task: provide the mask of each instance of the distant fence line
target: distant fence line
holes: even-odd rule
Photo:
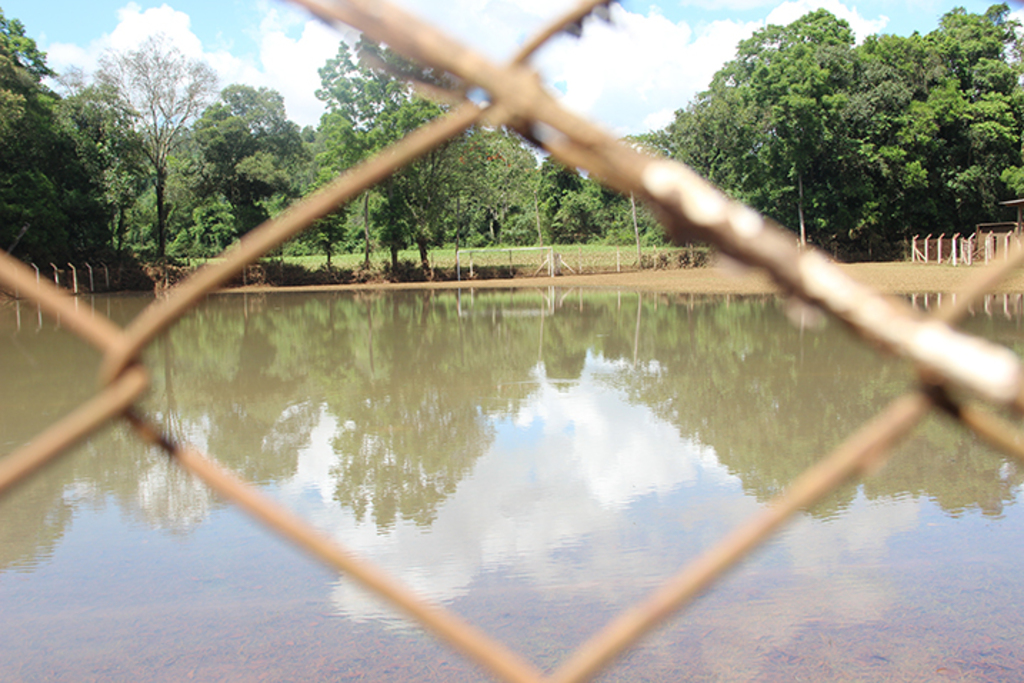
[[[105,264],[99,264],[94,268],[92,264],[86,263],[77,266],[69,262],[66,269],[51,262],[44,265],[42,270],[34,263],[27,264],[34,270],[37,285],[42,277],[53,280],[56,286],[65,288],[74,294],[85,293],[94,293],[104,291],[111,291],[110,267]],[[21,296],[19,292],[14,291],[15,297]]]
[[[635,271],[646,269],[670,269],[703,267],[710,263],[710,250],[706,247],[657,247],[643,249],[638,262],[635,250],[631,247],[604,248],[595,250],[578,245],[556,245],[552,247],[521,247],[465,248],[456,253],[453,263],[444,258],[431,258],[433,268],[452,268],[458,280],[499,276],[518,277],[555,276],[567,274],[592,274]]]
[[[1021,235],[1014,230],[988,230],[978,229],[975,233],[965,236],[958,233],[946,238],[945,232],[935,237],[930,234],[923,237],[916,235],[911,238],[910,253],[912,262],[960,265],[972,265],[976,262],[988,263],[994,260],[1008,258],[1012,246],[1021,245]],[[1016,226],[1011,224],[994,224],[993,227]]]
[[[505,277],[543,277],[572,274],[596,274],[656,269],[698,268],[710,265],[712,258],[712,248],[705,245],[643,247],[638,260],[635,246],[606,246],[559,244],[547,246],[465,246],[458,249],[438,249],[430,252],[428,259],[432,273],[422,275],[442,279],[447,278],[465,280]],[[277,257],[249,266],[248,281],[273,283]],[[377,251],[370,254],[370,267],[379,271],[388,270],[391,256],[385,251]],[[339,271],[354,268],[354,262],[337,259]],[[418,259],[410,263],[403,253],[399,262],[419,267]]]
[[[644,248],[638,262],[634,248],[625,247],[593,249],[575,245],[559,245],[551,247],[511,247],[467,248],[430,255],[431,272],[411,276],[407,273],[398,278],[413,280],[510,278],[637,271],[644,269],[668,269],[702,267],[709,264],[711,251],[706,247],[698,246]],[[141,265],[127,267],[107,264],[68,263],[64,266],[48,263],[41,266],[29,262],[37,282],[44,278],[73,295],[145,289],[155,282],[159,288],[175,284],[194,273],[199,266],[193,265],[156,267]],[[279,256],[244,266],[240,273],[226,282],[226,286],[266,285],[279,286],[318,284],[343,284],[355,281],[351,264],[336,265],[330,274],[325,273],[323,267],[290,266]],[[391,264],[388,254],[380,252],[371,256],[370,268],[384,273]],[[24,292],[14,291],[18,299]],[[524,253],[535,253],[528,258]]]
[[[983,294],[978,302],[967,307],[968,314],[975,315],[983,314],[988,317],[995,315],[1001,315],[1010,320],[1024,318],[1024,294],[1018,293],[1003,293],[999,294]],[[958,293],[934,293],[910,294],[911,305],[916,309],[926,311],[937,310],[943,308],[945,298],[946,305],[951,302],[955,305],[957,301]]]

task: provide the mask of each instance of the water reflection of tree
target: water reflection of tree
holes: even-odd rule
[[[74,504],[65,499],[65,484],[68,466],[67,462],[57,462],[47,471],[31,478],[12,491],[0,498],[0,569],[31,569],[43,558],[50,556],[64,534],[74,514]]]
[[[946,511],[955,516],[976,508],[988,516],[1000,516],[1005,506],[1015,500],[1024,482],[1024,471],[1012,461],[1002,458],[978,442],[977,438],[946,417],[936,416],[928,419],[912,436],[907,444],[896,449],[882,473],[864,482],[864,491],[869,497],[896,496],[908,494],[930,497]]]
[[[819,332],[801,331],[788,322],[777,303],[751,300],[734,300],[689,307],[683,302],[656,310],[649,306],[643,312],[641,357],[657,362],[640,366],[638,371],[621,373],[613,379],[635,401],[646,404],[685,433],[714,448],[720,461],[742,480],[745,489],[763,501],[775,495],[907,386],[910,376],[896,364],[883,360],[833,325]],[[870,497],[910,494],[931,497],[947,511],[955,513],[971,507],[995,514],[1014,498],[1014,491],[1022,479],[1016,468],[953,425],[932,422],[918,432],[909,445],[897,451],[886,468],[863,483],[863,492]],[[813,510],[815,514],[827,516],[848,504],[858,490],[850,485],[836,492]],[[687,325],[666,324],[676,318],[687,318]]]
[[[361,352],[367,362],[355,363],[346,385],[331,392],[326,405],[342,427],[334,442],[337,455],[335,498],[362,519],[369,514],[380,529],[391,527],[399,518],[429,525],[442,502],[450,495],[494,439],[489,414],[515,408],[495,401],[500,384],[521,385],[536,362],[535,346],[522,344],[523,335],[538,324],[514,318],[476,316],[460,317],[456,296],[427,294],[366,297],[364,310],[365,340]]]
[[[145,406],[179,436],[204,446],[218,459],[250,480],[274,483],[296,475],[299,454],[326,414],[339,426],[332,442],[337,458],[331,481],[337,501],[385,529],[401,518],[427,525],[493,440],[492,418],[513,415],[535,392],[538,367],[552,380],[579,379],[588,353],[618,362],[603,381],[715,451],[720,461],[760,500],[769,499],[906,386],[909,376],[897,365],[885,363],[837,329],[803,333],[789,324],[772,301],[720,300],[632,293],[574,293],[560,302],[560,294],[536,291],[512,293],[381,293],[212,297],[148,351],[155,386]],[[216,505],[207,492],[120,429],[111,429],[0,501],[0,568],[26,566],[55,547],[79,505],[112,500],[153,527],[188,531]],[[1021,471],[945,420],[934,420],[894,454],[884,471],[861,485],[868,498],[909,495],[930,497],[953,515],[972,508],[998,515],[1024,481]],[[97,354],[49,326],[31,337],[11,335],[0,352],[5,451],[21,443],[90,394]],[[985,319],[982,332],[1005,343],[1016,339],[1016,323]],[[826,515],[849,503],[856,489],[840,491],[814,513]],[[75,377],[76,368],[89,368],[90,376],[70,387],[46,382]]]
[[[33,566],[52,552],[74,519],[76,509],[84,505],[102,506],[114,501],[129,515],[146,516],[139,504],[140,490],[145,486],[150,493],[173,480],[159,475],[160,470],[174,470],[164,457],[156,457],[122,429],[111,425],[0,497],[0,569]],[[89,398],[95,391],[95,372],[100,360],[99,354],[55,323],[45,318],[42,326],[28,325],[6,329],[7,319],[0,322],[6,334],[0,335],[0,442],[0,456],[23,444]],[[131,319],[150,299],[128,296],[95,299],[101,311],[119,321]],[[179,528],[182,520],[172,517],[177,509],[167,509],[152,518],[164,527]],[[195,485],[182,476],[184,487]],[[81,306],[89,306],[89,300],[83,298]]]
[[[878,403],[875,392],[888,381],[892,368],[873,365],[869,352],[843,341],[837,334],[801,334],[781,316],[777,308],[759,301],[735,302],[704,306],[688,311],[690,323],[675,330],[672,339],[655,350],[659,371],[646,379],[661,393],[654,409],[701,441],[713,447],[722,463],[741,478],[746,490],[763,500],[775,495],[849,431],[873,413]],[[826,505],[826,509],[847,503],[853,491],[838,492]],[[883,374],[873,383],[864,385],[864,376],[877,368]],[[864,395],[862,386],[873,387]]]
[[[368,511],[381,529],[402,518],[426,524],[494,438],[487,414],[515,407],[496,403],[497,386],[522,386],[537,362],[536,346],[521,344],[524,333],[534,339],[538,322],[500,316],[460,318],[456,295],[366,293],[353,295],[242,297],[217,297],[171,331],[170,354],[154,354],[154,364],[173,364],[174,426],[186,440],[200,432],[214,456],[246,477],[261,481],[282,480],[296,473],[297,455],[326,413],[340,426],[333,442],[339,464],[334,468],[336,499],[362,518]],[[167,395],[168,383],[157,390],[154,411]],[[512,401],[506,390],[500,400]]]
[[[308,382],[305,371],[282,372],[278,355],[286,351],[291,321],[285,316],[259,310],[260,301],[245,297],[218,297],[173,327],[167,339],[157,343],[152,359],[154,390],[150,408],[161,415],[178,437],[203,444],[216,458],[248,479],[264,482],[286,477],[295,472],[298,444],[291,436],[304,439],[318,412],[300,397]],[[315,327],[310,330],[311,343],[319,338]]]
[[[124,516],[173,533],[186,533],[206,517],[218,503],[204,486],[175,465],[162,452],[142,446],[128,428],[122,425],[111,425],[68,453],[30,477],[0,498],[0,569],[34,566],[51,553],[73,522],[76,511],[82,506],[101,509],[113,504]]]

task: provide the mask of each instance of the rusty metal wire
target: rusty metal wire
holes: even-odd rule
[[[564,109],[543,87],[527,61],[549,38],[566,29],[574,33],[589,14],[606,9],[608,0],[586,0],[539,32],[506,65],[498,65],[389,3],[369,0],[291,0],[330,24],[344,23],[430,67],[445,70],[469,87],[484,89],[491,99],[485,107],[465,100],[444,117],[426,125],[376,157],[345,172],[334,183],[257,228],[213,265],[200,270],[122,329],[100,315],[79,313],[70,294],[33,276],[26,266],[0,251],[0,284],[33,298],[45,312],[104,353],[98,394],[19,450],[0,459],[0,495],[113,419],[123,418],[143,441],[157,446],[212,489],[325,564],[343,572],[412,617],[501,680],[517,682],[550,681],[564,683],[588,680],[725,574],[797,512],[807,508],[845,482],[874,472],[884,461],[893,446],[934,408],[944,411],[998,449],[1024,462],[1024,436],[1004,419],[971,403],[951,399],[951,389],[1020,414],[1024,409],[1024,382],[1019,359],[1010,351],[952,328],[974,301],[1024,261],[1024,249],[1017,247],[1007,260],[981,272],[950,305],[925,319],[904,303],[887,298],[848,277],[817,250],[801,250],[791,235],[750,209],[732,201],[685,166],[636,151],[592,123]],[[479,122],[510,125],[565,164],[583,168],[613,188],[647,201],[673,238],[701,238],[731,257],[764,270],[783,290],[827,311],[872,345],[905,358],[919,370],[920,386],[899,398],[790,484],[771,504],[667,580],[645,600],[620,615],[578,649],[563,665],[547,675],[495,640],[438,605],[430,603],[188,445],[177,442],[134,405],[148,384],[148,374],[138,359],[145,347],[206,296],[262,255],[419,156]]]

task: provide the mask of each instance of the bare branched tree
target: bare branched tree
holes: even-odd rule
[[[188,58],[172,45],[167,37],[161,34],[149,38],[137,49],[124,52],[108,52],[101,58],[97,81],[114,87],[128,109],[134,113],[135,128],[142,137],[145,154],[154,171],[157,211],[158,254],[161,259],[165,256],[167,211],[164,196],[169,158],[183,139],[183,134],[192,120],[198,117],[217,92],[217,78],[212,68],[201,60]]]

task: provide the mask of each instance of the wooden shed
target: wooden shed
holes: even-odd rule
[[[1019,198],[1000,202],[1000,205],[1016,208],[1017,214],[1015,232],[1020,235],[1022,231],[1022,226],[1024,226],[1024,198]]]

